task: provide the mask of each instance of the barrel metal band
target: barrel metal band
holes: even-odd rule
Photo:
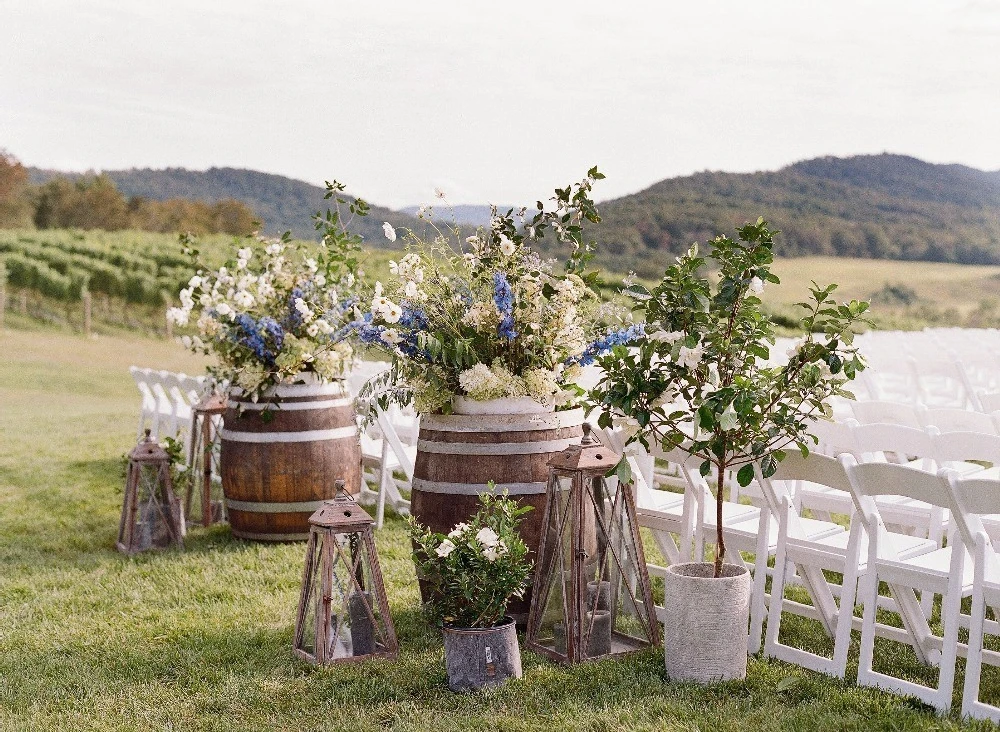
[[[501,494],[506,491],[509,495],[529,495],[545,493],[547,484],[543,482],[517,483],[507,483],[497,484],[493,490],[486,484],[477,484],[440,482],[414,478],[412,482],[412,489],[432,493],[460,495],[476,495],[488,493]]]
[[[331,440],[357,435],[357,429],[355,425],[325,430],[316,430],[289,432],[241,432],[224,429],[220,432],[222,439],[235,442],[252,443],[289,443]]]
[[[309,539],[309,533],[261,533],[244,531],[233,529],[231,534],[237,538],[259,541],[301,541]]]
[[[247,411],[262,411],[270,408],[278,412],[297,411],[332,408],[352,405],[353,400],[349,398],[332,400],[296,402],[290,402],[284,401],[277,403],[260,402],[256,403],[230,400],[227,405],[229,409],[241,409]]]
[[[418,440],[417,450],[426,453],[466,455],[521,455],[559,452],[572,445],[578,443],[580,439],[568,438],[564,439],[528,442],[484,443],[448,443],[424,440]]]
[[[580,408],[566,411],[523,415],[422,415],[420,425],[422,429],[446,432],[499,432],[518,431],[523,432],[581,426],[584,421],[584,410]]]
[[[255,513],[284,513],[311,512],[317,510],[324,504],[323,500],[288,502],[262,502],[246,501],[227,498],[225,501],[227,509]]]

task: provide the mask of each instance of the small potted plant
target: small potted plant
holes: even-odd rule
[[[598,424],[623,428],[630,442],[681,449],[702,459],[700,473],[707,477],[714,471],[717,531],[715,563],[697,562],[670,566],[665,581],[667,617],[664,649],[670,678],[700,681],[745,677],[750,581],[746,567],[727,563],[722,514],[727,473],[735,469],[738,483],[744,487],[752,481],[756,462],[765,477],[773,475],[790,445],[807,454],[812,439],[808,426],[818,416],[831,417],[830,397],[853,397],[844,387],[865,365],[853,344],[854,327],[863,322],[868,302],[835,303],[831,295],[837,285],[812,286],[801,324],[804,335],[787,353],[787,362],[774,365],[769,349],[774,343],[773,326],[763,311],[760,297],[766,284],[779,282],[770,270],[774,233],[762,218],[738,229],[738,240],[721,235],[711,242],[711,261],[718,272],[706,273],[709,262],[698,255],[696,246],[678,258],[652,290],[630,282],[624,291],[646,322],[646,337],[632,350],[617,348],[599,360],[605,375],[590,396],[603,411]],[[675,620],[690,610],[699,620],[681,628]],[[623,459],[617,469],[621,478],[628,479],[628,463]]]
[[[457,524],[447,535],[432,532],[410,517],[410,533],[414,547],[413,556],[419,579],[431,589],[426,605],[433,617],[442,624],[449,687],[456,692],[500,685],[508,678],[521,676],[521,660],[514,620],[506,614],[510,598],[521,597],[527,588],[531,567],[527,546],[517,532],[518,523],[529,508],[521,508],[505,495],[483,494],[480,499],[480,510],[468,521]]]

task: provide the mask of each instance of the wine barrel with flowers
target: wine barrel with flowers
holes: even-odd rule
[[[540,544],[545,501],[549,459],[570,445],[580,443],[584,416],[582,408],[564,411],[529,414],[467,415],[422,415],[411,497],[411,512],[425,526],[438,533],[448,533],[457,523],[466,521],[478,511],[480,494],[489,490],[487,482],[496,482],[496,492],[506,492],[520,504],[535,507],[520,524],[519,532],[533,554]],[[530,597],[526,595],[523,601],[511,603],[510,612],[515,616],[527,613]]]
[[[332,383],[289,385],[272,388],[256,404],[236,389],[231,396],[223,420],[221,465],[223,488],[233,535],[241,538],[266,541],[293,541],[308,539],[308,518],[324,501],[335,496],[335,481],[342,478],[353,493],[360,488],[360,454],[353,402],[341,381]]]

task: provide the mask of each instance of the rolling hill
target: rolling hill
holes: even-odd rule
[[[600,204],[603,221],[598,234],[605,260],[650,276],[662,270],[660,253],[678,254],[695,241],[706,241],[718,233],[730,233],[743,222],[763,216],[783,233],[776,239],[776,252],[785,255],[822,255],[985,264],[1000,264],[1000,172],[986,172],[959,165],[934,165],[907,156],[885,154],[844,158],[826,157],[800,162],[776,171],[747,174],[708,172],[661,181],[644,191]]]
[[[960,165],[935,165],[902,155],[883,154],[843,158],[825,157],[802,161],[776,171],[745,174],[707,172],[664,180],[640,192],[599,204],[603,222],[588,233],[599,241],[598,262],[617,271],[633,270],[643,276],[657,276],[670,258],[696,241],[705,242],[719,233],[730,233],[743,222],[763,216],[782,233],[776,239],[776,252],[788,256],[819,255],[1000,265],[1000,171],[987,172]],[[248,204],[273,234],[287,229],[302,239],[316,236],[309,217],[326,206],[321,187],[278,175],[236,168],[212,168],[203,172],[174,168],[162,170],[137,169],[106,172],[125,195],[161,200],[178,196],[212,202],[231,197]],[[390,247],[381,232],[382,221],[421,231],[424,225],[407,209],[399,212],[373,205],[371,215],[351,225],[371,246]],[[462,225],[486,223],[487,206],[456,206],[455,217]],[[61,173],[31,168],[32,182],[42,182]]]
[[[316,239],[317,235],[310,216],[331,206],[324,198],[324,189],[306,182],[279,175],[238,168],[213,168],[203,171],[195,171],[182,168],[168,168],[163,170],[143,169],[103,171],[127,197],[140,197],[155,200],[186,198],[214,202],[227,198],[239,200],[248,205],[264,225],[264,231],[273,235],[288,230],[297,238]],[[393,226],[422,227],[421,222],[414,217],[372,204],[369,217],[354,219],[350,228],[363,236],[368,244],[378,247],[390,246],[383,236],[382,223],[388,220]],[[31,182],[38,184],[60,175],[73,175],[30,167]],[[343,214],[349,215],[345,207]]]

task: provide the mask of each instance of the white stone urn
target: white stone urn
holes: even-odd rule
[[[745,678],[747,669],[748,625],[752,584],[749,571],[743,566],[724,564],[721,578],[714,578],[714,564],[707,562],[672,564],[667,569],[664,580],[664,605],[665,611],[664,646],[666,673],[671,680],[706,683]]]

